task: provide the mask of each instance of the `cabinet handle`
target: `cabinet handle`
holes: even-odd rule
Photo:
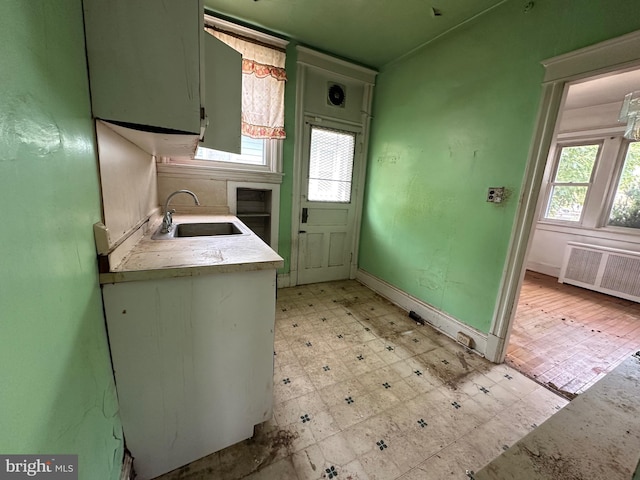
[[[307,223],[308,217],[308,207],[307,209],[306,207],[302,209],[302,216],[301,223]]]

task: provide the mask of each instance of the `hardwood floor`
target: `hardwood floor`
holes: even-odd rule
[[[556,278],[527,270],[522,288],[506,358],[506,363],[528,376],[569,398],[582,392],[615,367],[623,360],[640,349],[640,304],[573,286],[558,283]]]

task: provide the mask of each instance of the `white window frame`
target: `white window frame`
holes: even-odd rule
[[[585,213],[588,209],[590,196],[596,173],[600,163],[600,159],[604,148],[604,140],[603,138],[577,141],[557,143],[553,153],[554,157],[553,166],[547,182],[545,202],[540,212],[540,222],[576,226],[582,226],[585,218]],[[562,150],[567,147],[585,146],[598,145],[598,151],[592,168],[590,177],[588,182],[572,183],[554,181],[560,164]],[[546,216],[551,203],[553,190],[555,186],[573,186],[575,187],[586,186],[587,188],[579,219],[575,221],[571,220],[554,219]]]
[[[581,230],[597,231],[602,233],[606,232],[612,236],[623,235],[640,236],[640,229],[608,225],[608,220],[615,196],[617,186],[624,164],[628,144],[633,142],[624,139],[622,131],[610,131],[606,133],[586,132],[558,135],[558,140],[550,147],[549,157],[554,159],[548,162],[549,169],[545,174],[545,179],[541,188],[545,193],[539,209],[537,223],[544,230],[560,229],[566,233],[577,233]],[[562,147],[595,144],[602,143],[593,169],[589,188],[586,195],[580,221],[558,220],[544,217],[550,201],[553,184],[552,180],[557,170]],[[615,156],[614,161],[608,160]]]
[[[640,143],[640,141],[634,141],[626,139],[622,139],[621,145],[619,149],[614,169],[609,182],[606,199],[602,213],[600,225],[603,229],[614,232],[625,233],[633,235],[640,235],[640,228],[616,226],[608,224],[618,188],[618,186],[625,164],[628,151],[631,144],[636,143]]]

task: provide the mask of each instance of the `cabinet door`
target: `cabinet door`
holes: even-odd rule
[[[122,124],[132,124],[139,128],[151,131],[175,131],[200,134],[200,36],[203,12],[202,1],[156,0],[84,0],[85,30],[90,79],[93,114],[96,118]]]
[[[275,270],[258,270],[103,285],[103,295],[122,423],[128,446],[134,457],[138,479],[150,479],[250,437],[254,426],[269,419],[272,412],[275,297]]]
[[[209,122],[199,146],[240,154],[241,148],[241,113],[242,91],[242,57],[240,53],[206,32],[204,38],[205,66],[205,110]]]

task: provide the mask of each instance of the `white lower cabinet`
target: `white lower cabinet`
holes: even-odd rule
[[[140,479],[149,479],[250,437],[254,426],[270,418],[272,413],[274,320],[275,314],[275,270],[260,270],[102,285],[110,345],[126,444],[134,458],[134,466]]]

